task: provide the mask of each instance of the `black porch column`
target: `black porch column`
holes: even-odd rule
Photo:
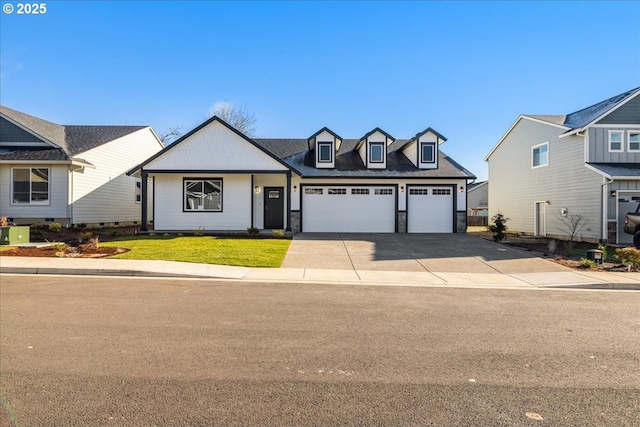
[[[287,196],[286,203],[286,214],[287,222],[286,231],[291,231],[291,172],[289,169],[286,173],[287,190],[286,191]]]
[[[147,173],[143,171],[141,175],[142,176],[141,180],[141,192],[142,202],[141,227],[140,231],[144,232],[148,232],[147,222],[147,218],[148,208],[147,204],[148,200],[147,194],[148,188],[147,183],[148,177]]]

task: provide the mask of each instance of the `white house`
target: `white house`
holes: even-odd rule
[[[129,173],[142,176],[143,194],[149,191],[145,185],[149,177],[154,182],[153,216],[149,205],[143,203],[142,225],[144,230],[152,217],[155,231],[181,231],[203,229],[209,231],[244,231],[251,226],[261,229],[285,229],[297,232],[370,232],[450,233],[466,231],[466,182],[476,178],[441,151],[440,146],[446,139],[430,127],[409,139],[397,140],[379,128],[371,130],[358,139],[344,139],[328,128],[323,128],[306,139],[251,139],[214,116],[134,169]]]
[[[59,125],[4,107],[0,107],[0,216],[6,216],[10,223],[23,224],[54,222],[64,224],[85,224],[90,226],[127,225],[135,224],[140,220],[142,203],[142,183],[139,179],[126,175],[127,171],[163,148],[161,143],[151,128],[147,126],[93,126]]]
[[[543,236],[566,237],[563,222],[574,216],[581,216],[583,228],[577,237],[582,240],[624,244],[632,244],[633,236],[623,233],[624,219],[627,212],[635,210],[640,200],[640,87],[567,115],[520,115],[486,157],[489,167],[489,216],[500,212],[510,219],[508,226],[513,231]]]

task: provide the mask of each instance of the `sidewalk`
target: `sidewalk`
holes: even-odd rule
[[[640,290],[640,273],[626,273],[579,271],[533,273],[499,274],[429,272],[315,269],[280,268],[254,268],[166,261],[71,258],[5,257],[0,257],[0,274],[42,274],[182,278],[217,279],[245,281],[259,281],[293,283],[327,283],[361,285],[413,286],[487,287],[510,288],[580,288],[634,290]]]

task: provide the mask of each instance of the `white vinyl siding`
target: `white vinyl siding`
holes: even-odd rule
[[[251,199],[254,191],[251,185],[251,175],[239,174],[232,174],[217,176],[224,183],[222,211],[216,212],[208,212],[203,210],[198,212],[184,211],[184,179],[207,179],[211,177],[206,175],[189,174],[184,176],[180,174],[160,174],[155,177],[154,224],[155,230],[193,230],[204,229],[210,231],[244,231],[251,226]]]
[[[512,232],[534,233],[534,201],[548,201],[546,224],[547,235],[564,236],[560,219],[560,208],[567,208],[569,214],[581,214],[586,220],[585,227],[580,234],[581,238],[599,239],[601,219],[601,186],[603,182],[603,177],[584,166],[584,138],[577,136],[558,138],[566,130],[556,127],[521,118],[488,159],[489,169],[489,217],[500,212],[510,219],[507,225]],[[549,150],[553,155],[553,160],[545,169],[531,169],[531,148],[535,141],[549,141]]]
[[[0,167],[0,216],[5,216],[13,219],[18,223],[20,218],[36,219],[53,218],[60,221],[69,218],[68,199],[68,187],[69,165],[52,165],[22,164],[18,165],[2,164]],[[13,196],[12,191],[12,168],[46,168],[49,170],[48,195],[48,202],[35,204],[25,203],[16,204],[12,203]]]
[[[116,222],[127,223],[141,220],[141,203],[139,203],[137,183],[140,179],[126,175],[127,171],[139,164],[161,149],[161,146],[149,128],[145,128],[108,143],[82,153],[78,156],[94,165],[95,168],[87,167],[71,173],[71,189],[72,223],[77,224],[84,223],[89,224],[112,223]],[[152,195],[152,186],[148,185],[148,192]]]

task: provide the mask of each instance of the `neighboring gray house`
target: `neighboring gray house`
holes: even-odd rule
[[[543,236],[566,237],[563,227],[563,217],[580,214],[584,219],[584,226],[578,237],[586,241],[631,244],[634,237],[623,233],[624,217],[628,211],[635,210],[640,200],[640,87],[567,115],[521,115],[498,142],[485,159],[489,165],[489,216],[500,212],[510,219],[509,230]]]
[[[408,139],[397,140],[377,127],[357,139],[344,139],[325,127],[307,138],[291,139],[251,139],[216,117],[212,117],[134,169],[129,173],[140,175],[144,184],[148,176],[154,183],[153,216],[148,212],[147,203],[143,204],[142,229],[152,217],[156,231],[175,231],[204,229],[208,231],[245,231],[249,227],[310,232],[456,233],[466,231],[466,183],[476,178],[439,149],[447,139],[430,127]]]
[[[135,224],[140,219],[142,202],[142,182],[138,179],[125,174],[128,170],[163,148],[161,143],[151,128],[147,126],[62,126],[4,107],[0,107],[0,216],[6,216],[10,223],[25,224],[58,222],[64,225],[83,223],[92,226]]]

